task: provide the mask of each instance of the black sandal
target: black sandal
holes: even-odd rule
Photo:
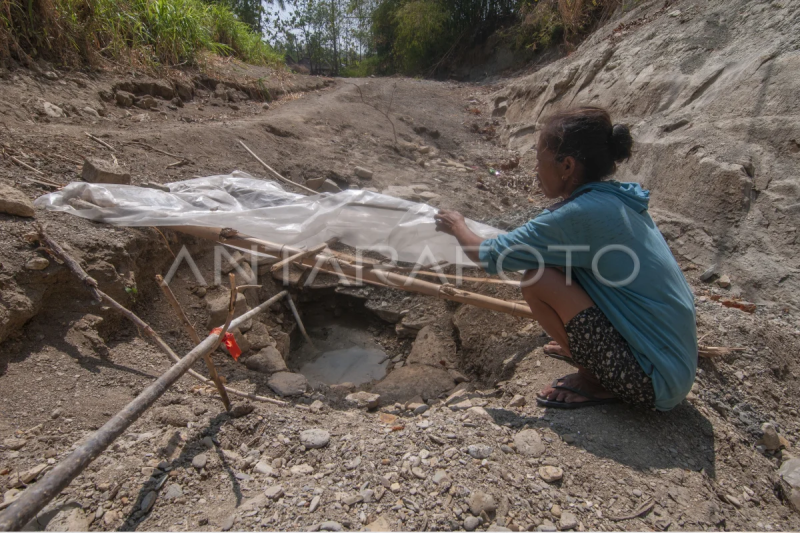
[[[558,382],[563,380],[566,376],[555,379],[551,385],[552,388],[559,390],[565,390],[579,395],[588,399],[588,401],[576,402],[570,402],[551,400],[542,398],[537,395],[536,400],[538,405],[544,407],[564,409],[575,409],[583,407],[587,407],[610,404],[621,403],[620,399],[615,397],[609,398],[600,398],[575,388],[559,385]]]

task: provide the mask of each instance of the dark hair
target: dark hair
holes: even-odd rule
[[[604,109],[597,107],[582,107],[559,112],[546,118],[540,134],[545,147],[554,153],[557,160],[561,161],[568,156],[572,156],[584,166],[584,182],[598,181],[616,172],[616,163],[624,161],[631,156],[633,140],[628,126],[620,124],[613,125],[609,113]]]

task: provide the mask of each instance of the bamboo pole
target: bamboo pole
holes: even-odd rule
[[[263,161],[240,140],[239,143],[260,163],[268,170],[274,174],[277,178],[286,183],[292,185],[305,191],[312,195],[316,195],[319,193],[303,185],[294,182],[284,177]]]
[[[301,333],[312,348],[312,349],[317,350],[312,340],[308,334],[301,319],[298,311],[296,307],[290,294],[287,292],[286,298],[289,306],[295,318]]]
[[[188,335],[195,345],[199,344],[201,340],[195,329],[188,319],[183,309],[175,296],[161,275],[156,275],[156,280],[173,309],[182,323]],[[212,380],[217,388],[226,411],[230,411],[230,401],[226,391],[225,386],[220,379],[210,353],[203,356],[205,362]]]
[[[167,391],[169,387],[181,378],[204,353],[210,353],[224,333],[219,335],[211,334],[187,354],[98,430],[84,443],[35,484],[27,488],[11,506],[0,515],[0,531],[19,531],[33,518],[116,439]],[[285,296],[285,292],[281,292],[228,324],[234,329],[261,312]]]
[[[458,302],[512,315],[517,317],[534,318],[528,305],[507,301],[462,290],[450,285],[440,285],[391,272],[346,263],[331,257],[318,255],[305,258],[297,262],[314,268],[319,261],[321,265],[320,270],[328,273],[337,274],[341,272],[347,276],[361,280],[377,282],[392,288]],[[206,239],[247,249],[255,246],[261,251],[274,255],[286,252],[296,254],[302,252],[299,249],[243,235],[229,229],[200,227],[196,226],[172,226],[171,229]]]
[[[321,252],[326,248],[338,242],[338,238],[335,237],[325,242],[306,250],[287,257],[276,263],[271,267],[270,271],[274,273],[278,271],[289,263],[298,262],[307,257],[314,256]]]

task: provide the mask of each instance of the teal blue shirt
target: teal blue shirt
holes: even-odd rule
[[[553,247],[584,246],[580,251],[571,251],[571,274],[629,344],[637,360],[654,385],[657,410],[668,410],[680,403],[691,389],[695,376],[698,352],[693,294],[667,244],[648,212],[649,193],[638,184],[607,181],[587,184],[577,188],[568,199],[546,210],[523,226],[511,232],[483,242],[480,249],[481,266],[491,273],[536,269],[540,260],[547,266],[567,266],[568,252]],[[633,275],[638,263],[638,274]]]

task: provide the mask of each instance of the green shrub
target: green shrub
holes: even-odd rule
[[[269,65],[280,65],[283,59],[246,24],[238,20],[229,7],[195,0],[0,0],[0,60],[11,56],[27,64],[30,58],[40,57],[74,65],[84,62],[93,63],[97,55],[116,59],[136,55],[146,62],[169,65],[196,62],[199,53],[206,51],[217,54],[234,56],[251,63]]]

